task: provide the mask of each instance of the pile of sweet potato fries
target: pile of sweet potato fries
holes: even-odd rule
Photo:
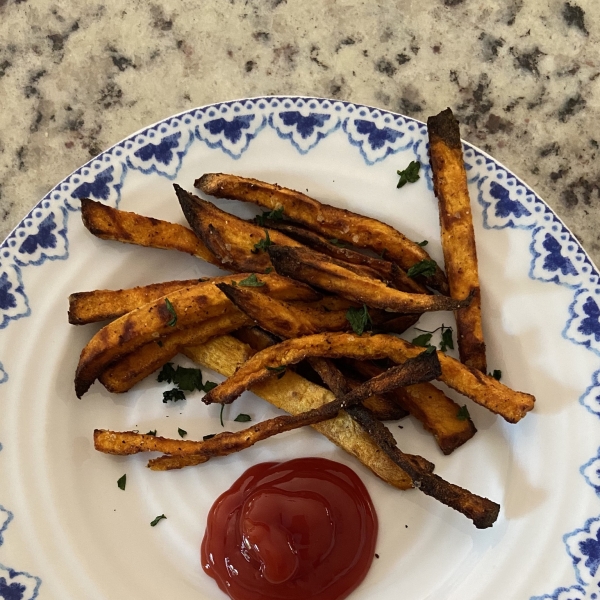
[[[267,211],[253,221],[240,219],[176,185],[175,192],[190,228],[115,209],[82,198],[82,220],[88,230],[99,238],[190,253],[233,274],[208,279],[164,282],[126,290],[76,293],[70,296],[69,323],[80,324],[110,320],[82,350],[75,378],[75,391],[80,398],[97,379],[111,392],[122,393],[181,354],[228,377],[204,395],[204,403],[231,403],[247,389],[289,413],[254,425],[237,433],[225,432],[201,441],[167,439],[149,434],[95,430],[95,449],[109,454],[163,453],[149,462],[150,469],[165,470],[194,465],[241,450],[278,433],[310,425],[351,454],[387,482],[401,490],[414,487],[468,516],[479,529],[494,524],[500,505],[447,482],[433,473],[434,464],[421,457],[403,453],[382,421],[412,414],[434,437],[443,454],[448,454],[474,436],[476,428],[467,414],[431,382],[436,379],[514,424],[534,407],[534,396],[512,390],[487,374],[475,241],[458,125],[449,108],[428,121],[434,188],[439,204],[446,275],[422,247],[380,221],[318,202],[302,193],[252,179],[223,174],[204,174],[194,184],[204,195],[254,203]],[[430,347],[425,350],[394,335],[412,326],[425,311],[455,311],[460,361]]]

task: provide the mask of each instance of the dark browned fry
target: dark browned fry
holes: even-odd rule
[[[216,286],[242,311],[251,317],[263,328],[278,336],[288,338],[326,331],[343,331],[350,330],[351,326],[347,316],[348,308],[353,305],[349,303],[341,309],[331,309],[327,308],[328,303],[326,299],[313,303],[285,302],[271,298],[263,294],[257,294],[250,288],[243,288],[223,283]],[[374,309],[370,313],[373,326],[380,330],[388,332],[401,333],[417,322],[419,315],[404,315],[396,316],[390,319],[390,313]]]
[[[81,199],[82,207],[82,220],[85,227],[94,235],[100,238],[149,247],[176,250],[196,256],[218,266],[222,266],[220,262],[191,230],[184,226],[112,208],[99,202],[85,198]]]
[[[471,519],[477,528],[491,527],[497,518],[501,506],[489,500],[476,495],[465,489],[447,482],[438,476],[432,475],[432,468],[424,464],[428,462],[416,456],[408,456],[399,449],[391,432],[362,405],[346,406],[346,411],[358,422],[384,452],[401,468],[410,474],[417,488]],[[346,380],[337,368],[327,359],[313,359],[313,365],[328,386],[338,398],[343,398],[348,388]],[[384,372],[369,381],[374,381],[385,376]],[[425,362],[428,358],[426,352],[419,355]],[[438,364],[438,374],[440,369]]]
[[[490,528],[498,517],[500,506],[496,503],[486,498],[476,495],[465,489],[446,481],[437,475],[420,468],[412,458],[408,458],[390,439],[386,428],[375,420],[366,418],[365,411],[356,410],[350,407],[348,411],[372,437],[376,442],[394,461],[397,465],[410,475],[415,485],[419,490],[463,514],[468,518],[472,520],[477,529]]]
[[[371,307],[402,313],[422,313],[428,311],[453,310],[469,304],[472,298],[457,300],[444,296],[406,293],[386,286],[383,282],[359,275],[343,267],[332,263],[330,258],[306,248],[294,248],[282,246],[271,246],[268,250],[273,265],[277,272],[326,290]]]
[[[312,356],[335,358],[347,357],[362,360],[375,360],[387,357],[394,362],[400,364],[420,354],[423,350],[399,338],[384,334],[369,336],[361,336],[345,333],[322,333],[301,338],[291,339],[259,352],[242,365],[234,375],[220,385],[209,392],[203,399],[206,403],[230,403],[248,388],[273,375],[272,368],[293,364]],[[439,379],[452,388],[493,412],[500,415],[509,422],[516,423],[533,408],[535,399],[532,395],[512,390],[495,379],[468,367],[441,352],[437,352],[442,368],[442,373]]]
[[[474,295],[473,302],[467,307],[463,307],[456,311],[457,339],[461,361],[471,367],[487,373],[486,357],[481,314],[481,301],[476,247],[471,208],[458,121],[454,117],[452,111],[448,108],[435,116],[429,117],[427,122],[430,158],[435,193],[439,202],[442,246],[450,291],[452,298],[464,298],[470,294]]]
[[[473,437],[476,432],[475,426],[470,418],[459,418],[460,406],[431,383],[423,383],[405,388],[399,388],[388,394],[401,406],[405,408],[418,420],[422,423],[423,427],[433,435],[443,453],[447,455]],[[354,373],[359,373],[367,379],[382,373],[384,369],[369,361],[363,361],[352,360],[346,362]]]
[[[81,397],[107,366],[133,351],[159,337],[197,324],[203,321],[223,314],[231,307],[231,303],[211,281],[207,281],[175,291],[166,298],[161,298],[132,311],[103,327],[82,350],[75,378],[76,396]],[[272,273],[259,276],[264,285],[256,289],[263,293],[313,301],[319,297],[307,286]],[[247,278],[249,273],[221,277],[217,281],[239,281]]]
[[[233,308],[222,315],[205,321],[188,329],[179,330],[156,339],[140,347],[112,364],[100,375],[99,380],[108,391],[115,393],[124,393],[168,362],[185,346],[203,343],[216,336],[228,334],[250,323],[249,318]]]
[[[157,436],[132,432],[118,432],[99,430],[94,430],[94,443],[96,450],[109,454],[126,455],[156,451],[171,455],[185,456],[189,455],[222,456],[248,448],[258,442],[283,432],[334,418],[341,410],[359,403],[371,395],[388,391],[397,387],[435,378],[440,372],[439,362],[435,354],[424,353],[420,356],[409,360],[364,383],[344,396],[314,409],[295,415],[285,415],[266,420],[236,433],[224,432],[204,441],[182,440],[175,440]]]
[[[176,290],[202,282],[205,279],[172,281],[141,286],[128,289],[114,290],[98,290],[74,293],[69,296],[69,309],[68,313],[69,323],[79,325],[117,318],[147,303],[169,294]]]
[[[300,246],[302,245],[277,231],[270,231],[221,210],[214,205],[192,194],[175,184],[174,187],[182,209],[188,222],[196,234],[228,269],[236,271],[248,271],[263,273],[272,265],[268,254],[265,250],[254,247],[262,241],[267,239],[267,232],[270,240],[273,244]]]
[[[427,252],[421,247],[390,226],[377,220],[319,202],[299,192],[253,179],[218,173],[208,173],[195,181],[195,187],[212,196],[251,202],[271,210],[283,207],[285,217],[309,228],[328,239],[337,239],[361,248],[367,248],[381,255],[385,250],[387,259],[396,263],[405,270],[419,262],[431,259]],[[426,280],[427,285],[447,294],[448,288],[444,273],[437,267],[436,273]]]
[[[266,218],[265,224],[268,228],[278,230],[306,246],[314,250],[349,264],[367,267],[378,274],[380,278],[391,283],[399,290],[411,293],[429,293],[425,287],[421,285],[414,279],[407,276],[404,270],[394,263],[374,257],[337,245],[317,234],[287,221],[280,221]]]

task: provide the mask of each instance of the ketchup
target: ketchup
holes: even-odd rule
[[[365,577],[373,560],[377,533],[377,517],[370,497],[364,485],[355,473],[344,465],[323,458],[302,458],[280,463],[264,463],[251,467],[215,502],[209,513],[206,532],[201,547],[201,566],[233,600],[260,600],[267,598],[286,600],[340,600],[352,592]]]

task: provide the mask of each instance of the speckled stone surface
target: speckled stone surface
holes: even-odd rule
[[[462,137],[489,152],[534,188],[555,210],[578,237],[598,265],[600,261],[600,9],[599,0],[436,0],[424,1],[290,0],[169,0],[159,3],[124,0],[60,3],[45,0],[0,0],[0,239],[4,238],[26,213],[55,184],[94,155],[138,129],[177,112],[216,101],[270,94],[325,96],[382,107],[423,120],[449,105],[462,123]]]

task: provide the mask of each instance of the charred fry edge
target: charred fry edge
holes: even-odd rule
[[[471,304],[456,311],[457,339],[461,361],[471,367],[487,373],[485,346],[482,325],[480,287],[479,283],[477,255],[471,208],[458,121],[454,117],[452,112],[449,108],[436,115],[428,118],[427,125],[429,136],[429,149],[435,195],[438,198],[441,230],[441,240],[451,297],[460,298],[473,293],[475,298]]]

